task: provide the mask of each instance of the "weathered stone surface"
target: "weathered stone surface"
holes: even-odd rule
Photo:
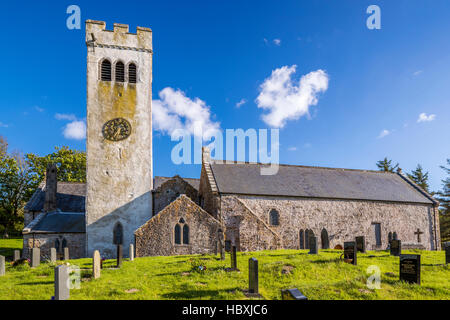
[[[190,198],[194,202],[198,204],[198,191],[191,185],[180,177],[176,176],[171,179],[165,182],[153,192],[153,214],[156,215],[157,214],[168,205],[177,199],[179,195],[183,194]]]
[[[134,245],[132,244],[130,244],[129,249],[129,257],[130,261],[134,261]]]
[[[251,293],[255,294],[259,293],[259,281],[258,264],[258,260],[254,258],[250,258],[249,261],[249,293]]]
[[[4,276],[6,271],[5,272],[6,268],[6,262],[5,257],[0,255],[0,276]]]
[[[50,262],[55,263],[57,260],[57,253],[56,248],[51,248],[50,251]]]
[[[21,257],[20,250],[14,250],[14,254],[13,259],[14,262],[21,259]]]
[[[156,255],[195,254],[210,253],[214,253],[216,249],[216,243],[218,239],[219,229],[223,229],[220,223],[196,204],[190,199],[184,195],[180,195],[177,199],[137,230],[135,234],[136,238],[136,257]],[[174,239],[174,231],[175,225],[179,224],[181,218],[185,224],[189,226],[189,244],[175,244]]]
[[[69,253],[69,249],[70,248],[66,247],[64,248],[63,249],[63,259],[65,260],[69,260],[70,258]]]
[[[84,258],[87,256],[85,254],[86,234],[82,233],[76,234],[69,234],[67,233],[62,236],[61,234],[33,234],[27,234],[23,236],[24,248],[29,248],[38,247],[41,251],[41,255],[43,260],[50,260],[51,256],[50,250],[55,247],[55,243],[58,238],[62,244],[62,238],[65,238],[69,249],[71,258],[76,259]],[[28,250],[23,250],[23,258],[30,258]]]
[[[40,265],[40,261],[41,257],[40,250],[39,248],[32,248],[31,259],[31,266],[32,268],[36,267]]]
[[[100,278],[101,274],[101,259],[100,254],[98,250],[95,250],[93,254],[93,278],[96,279]]]
[[[55,278],[54,282],[55,292],[55,300],[68,300],[70,296],[69,277],[69,267],[65,265],[61,265],[56,267],[55,266],[55,270],[54,274]]]

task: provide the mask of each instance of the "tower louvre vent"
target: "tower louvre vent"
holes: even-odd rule
[[[110,61],[106,60],[104,60],[101,65],[101,80],[104,81],[111,81],[111,65]]]
[[[125,80],[124,64],[120,61],[116,63],[115,72],[115,81],[118,82],[124,82]]]
[[[135,64],[131,63],[128,68],[128,73],[129,83],[136,83],[137,81],[137,69]]]

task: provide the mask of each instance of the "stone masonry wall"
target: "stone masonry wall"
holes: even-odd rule
[[[62,243],[63,238],[65,238],[67,242],[67,246],[69,249],[69,255],[70,259],[77,259],[85,257],[85,240],[86,238],[84,233],[67,233],[63,234],[28,234],[24,235],[23,240],[23,247],[22,258],[30,258],[30,254],[29,250],[34,247],[40,248],[41,252],[41,261],[50,260],[50,249],[55,247],[55,243],[58,238],[62,246]]]
[[[169,180],[163,184],[153,193],[153,197],[154,211],[153,215],[157,214],[163,209],[177,198],[180,194],[184,194],[188,197],[194,202],[198,204],[198,191],[192,186],[181,178],[177,176],[170,180]]]

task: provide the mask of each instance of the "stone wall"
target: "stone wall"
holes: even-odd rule
[[[216,188],[215,183],[212,176],[210,172],[209,163],[203,163],[202,165],[200,181],[199,190],[199,194],[200,204],[202,208],[212,215],[217,219],[221,221],[220,212],[220,197],[218,193],[211,189]]]
[[[50,260],[50,249],[55,247],[55,243],[58,238],[62,247],[62,239],[66,239],[69,250],[69,255],[70,259],[77,259],[85,257],[85,247],[86,245],[85,240],[86,238],[84,233],[67,233],[63,234],[27,234],[23,236],[23,247],[22,258],[30,258],[30,254],[29,250],[35,247],[40,249],[41,257],[41,261]]]
[[[176,175],[175,177],[167,181],[161,185],[158,189],[153,192],[153,215],[157,214],[168,205],[176,199],[177,199],[179,195],[184,194],[188,197],[194,202],[198,204],[198,191],[192,186],[180,177]]]
[[[136,252],[136,257],[149,256],[161,256],[187,254],[192,254],[215,253],[216,249],[219,231],[222,228],[220,223],[185,195],[181,195],[176,200],[166,207],[135,232]],[[181,230],[185,224],[189,226],[189,244],[175,244],[174,237],[174,229],[176,224],[180,224]],[[179,222],[182,218],[184,222]]]

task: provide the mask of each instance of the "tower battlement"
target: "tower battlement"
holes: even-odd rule
[[[113,30],[106,30],[106,24],[104,21],[86,20],[86,42],[87,46],[110,47],[122,49],[139,50],[152,52],[152,30],[149,28],[141,27],[137,27],[136,33],[129,33],[129,26],[125,24],[114,23]]]

